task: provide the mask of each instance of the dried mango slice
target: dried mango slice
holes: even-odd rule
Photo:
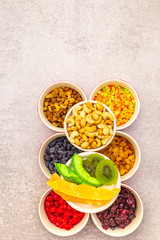
[[[47,184],[52,187],[54,191],[58,193],[60,196],[66,200],[76,202],[81,202],[85,203],[92,202],[91,204],[96,204],[96,201],[100,201],[97,203],[98,204],[102,202],[102,205],[106,203],[119,193],[120,189],[118,188],[112,189],[114,190],[109,190],[101,187],[97,188],[96,187],[84,184],[78,185],[74,183],[68,182],[64,180],[62,180],[56,173],[54,174],[53,174],[49,181],[48,180]]]
[[[103,201],[95,200],[83,199],[70,196],[65,194],[58,191],[53,190],[55,191],[53,192],[55,192],[63,198],[64,200],[68,201],[81,203],[85,204],[89,204],[97,206],[101,206],[108,203],[110,201],[105,201],[101,200]]]

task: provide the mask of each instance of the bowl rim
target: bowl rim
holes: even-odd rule
[[[94,223],[99,230],[105,234],[112,237],[123,237],[128,235],[134,232],[140,225],[142,221],[144,213],[144,206],[141,198],[138,192],[132,187],[127,184],[121,183],[121,187],[125,187],[130,190],[133,194],[133,195],[135,194],[138,198],[140,203],[141,209],[141,213],[142,211],[140,219],[136,227],[134,228],[129,232],[125,234],[120,236],[116,236],[111,234],[108,234],[107,231],[103,230],[102,226],[99,227],[96,222],[95,218],[95,214],[97,213],[91,213],[91,217]]]
[[[107,83],[114,81],[122,82],[123,83],[129,86],[133,91],[137,97],[138,102],[137,106],[138,106],[137,112],[135,116],[133,121],[129,122],[131,123],[126,126],[124,126],[124,124],[118,127],[117,125],[117,130],[121,130],[126,128],[130,126],[134,123],[137,118],[139,114],[141,105],[140,101],[140,97],[137,91],[128,81],[118,78],[109,78],[111,79],[107,79],[102,81],[96,85],[95,86],[91,92],[90,97],[89,95],[89,100],[91,100],[93,96],[92,96],[94,91],[95,91],[97,87],[98,89],[98,86],[106,82]]]
[[[51,126],[49,127],[46,123],[47,120],[48,122],[47,118],[45,122],[40,113],[40,103],[42,96],[48,88],[55,85],[56,84],[64,83],[71,84],[76,87],[82,92],[83,92],[84,95],[86,100],[87,100],[87,96],[83,89],[80,86],[73,82],[65,80],[58,80],[56,81],[55,81],[45,87],[40,94],[38,98],[37,105],[37,112],[40,119],[43,124],[48,128],[54,131],[59,132],[64,132],[64,128],[60,128],[58,127],[54,128],[54,125],[52,128]]]
[[[141,151],[138,144],[134,138],[132,137],[127,133],[120,131],[116,131],[115,135],[116,137],[116,134],[121,134],[118,136],[122,136],[125,137],[126,136],[133,141],[136,146],[137,149],[139,153],[139,157],[137,166],[133,173],[128,177],[120,180],[122,181],[120,182],[123,182],[129,179],[134,176],[138,169],[140,165],[141,161]],[[125,174],[124,175],[125,177]]]
[[[44,175],[49,179],[50,177],[47,176],[42,166],[41,165],[41,161],[40,157],[42,149],[43,149],[44,145],[46,142],[48,140],[55,136],[57,136],[57,138],[62,136],[66,136],[65,133],[66,132],[57,132],[49,136],[44,140],[43,141],[40,146],[38,152],[38,160],[39,166]],[[50,173],[49,170],[48,168],[48,172]]]
[[[80,105],[85,104],[83,103],[89,102],[87,101],[94,103],[99,101],[89,100],[84,100],[86,101],[82,101],[76,104],[71,108],[70,109],[67,113],[64,121],[64,130],[67,138],[71,144],[80,150],[86,152],[98,151],[103,149],[110,144],[113,139],[115,135],[117,126],[116,124],[116,120],[114,115],[110,108],[105,105],[106,104],[101,103],[105,108],[106,110],[112,114],[114,118],[113,135],[109,141],[108,140],[107,144],[102,146],[98,148],[92,149],[94,148],[90,149],[83,149],[77,145],[73,143],[70,142],[70,140],[67,129],[67,125],[66,120],[70,115],[72,112],[74,107]]]
[[[41,222],[45,228],[46,229],[51,233],[58,236],[64,237],[74,235],[81,231],[86,225],[89,219],[90,215],[89,213],[83,213],[86,215],[86,219],[84,223],[77,231],[78,232],[73,233],[66,230],[66,235],[62,235],[60,234],[54,233],[47,227],[43,221],[43,219],[40,212],[41,212],[40,208],[41,208],[42,201],[45,195],[52,191],[53,190],[52,188],[48,188],[43,194],[40,199],[39,201],[38,210],[39,217],[41,221]],[[56,227],[55,224],[54,226]],[[57,228],[58,230],[58,227]]]

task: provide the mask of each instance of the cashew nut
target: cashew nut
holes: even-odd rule
[[[91,114],[88,114],[86,118],[87,122],[90,124],[94,124],[94,120],[92,118]]]
[[[102,140],[102,144],[104,145],[108,143],[107,142],[111,139],[111,136],[108,136],[106,139]]]
[[[101,142],[99,138],[95,138],[95,140],[97,143],[97,147],[98,149],[101,145]]]
[[[104,135],[108,135],[109,131],[109,129],[105,124],[105,128],[103,128],[103,133]]]
[[[98,129],[98,134],[101,135],[102,135],[103,131],[103,129]]]
[[[82,121],[80,123],[82,127],[85,127],[86,123],[86,119],[84,118],[80,120]]]
[[[111,125],[112,128],[114,125],[113,121],[109,120],[107,120],[106,119],[105,124]]]
[[[97,148],[97,143],[94,141],[92,144],[92,148]]]
[[[78,138],[73,139],[75,140],[75,144],[79,146],[80,146],[80,142]]]
[[[111,136],[113,136],[113,132],[112,128],[108,130],[110,131],[109,132]]]
[[[85,132],[85,128],[83,128],[79,129],[80,134],[81,133],[84,133]]]
[[[87,103],[86,101],[86,105],[90,110],[92,107],[92,103],[88,101]]]
[[[93,143],[94,139],[93,137],[89,137],[89,141],[88,139],[89,143]]]
[[[86,135],[84,134],[83,133],[82,138],[86,143],[88,140],[88,139]]]
[[[70,136],[70,140],[72,143],[76,143],[75,142],[74,138],[78,136],[79,135],[78,131],[73,131]]]
[[[98,110],[102,112],[104,107],[103,106],[100,102],[96,102],[95,105]]]
[[[97,132],[89,132],[85,131],[86,136],[90,138],[92,138],[96,136],[97,136]]]
[[[85,127],[85,130],[89,132],[95,132],[97,129],[96,125],[94,125],[90,127],[88,126]]]
[[[107,126],[103,123],[100,123],[98,126],[98,128],[102,128],[102,129],[106,127]]]
[[[102,122],[102,116],[99,116],[99,119],[96,121],[93,122],[97,125]]]
[[[85,113],[91,113],[91,111],[87,106],[85,103],[83,106],[83,111],[84,109]]]
[[[86,114],[84,110],[83,109],[80,113],[80,115],[83,119],[86,115]]]
[[[71,116],[69,118],[68,117],[66,121],[68,124],[68,126],[74,126],[75,125],[74,116],[73,115]]]
[[[81,120],[81,116],[77,114],[75,118],[75,121],[77,121]]]
[[[85,149],[89,146],[89,142],[84,142],[81,144],[81,148]]]
[[[73,126],[66,129],[69,131],[76,131],[77,129],[77,127],[75,126]]]
[[[80,105],[76,106],[73,108],[73,115],[76,116],[78,111],[82,109],[82,106],[78,106]]]
[[[102,116],[104,120],[109,119],[112,121],[114,121],[114,119],[113,115],[109,112],[103,112]]]
[[[76,121],[76,125],[77,129],[80,129],[81,128],[80,124],[80,121]]]

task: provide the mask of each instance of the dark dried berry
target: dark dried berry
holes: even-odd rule
[[[45,163],[48,168],[49,169],[51,174],[52,174],[57,171],[54,165],[54,163],[61,163],[66,164],[67,161],[71,158],[74,153],[77,153],[82,152],[76,148],[70,143],[66,137],[59,137],[49,143],[48,147],[46,149],[44,156]]]
[[[102,224],[102,227],[107,230],[109,226],[113,231],[116,228],[114,227],[126,228],[124,227],[131,223],[132,219],[136,217],[135,210],[136,212],[136,200],[134,196],[131,192],[131,191],[123,187],[122,186],[121,192],[120,192],[118,197],[114,203],[113,202],[112,206],[102,212],[98,213],[97,212],[97,216],[100,220]]]

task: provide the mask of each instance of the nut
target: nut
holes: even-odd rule
[[[78,131],[73,131],[70,136],[70,140],[72,143],[76,143],[75,142],[74,138],[78,136],[79,135]]]
[[[74,107],[72,112],[71,115],[66,121],[68,125],[67,129],[70,135],[70,141],[78,146],[79,146],[84,149],[90,149],[94,148],[94,149],[106,144],[109,140],[113,134],[113,121],[109,118],[113,118],[112,114],[108,113],[101,103],[92,104],[91,102],[85,102],[87,103],[80,105]]]
[[[95,132],[97,129],[98,128],[94,125],[90,126],[92,127],[86,126],[85,129],[86,131],[91,132]]]
[[[85,118],[81,119],[81,123],[80,121],[81,127],[85,127],[86,123],[86,119]]]
[[[95,103],[96,108],[100,111],[102,112],[104,107],[103,106],[100,102],[96,102],[98,103]]]
[[[89,142],[84,142],[81,144],[81,148],[85,149],[89,146]]]
[[[76,117],[78,111],[82,109],[82,106],[78,106],[80,105],[76,106],[73,108],[73,115]]]
[[[91,113],[91,109],[88,108],[86,104],[84,104],[83,107],[84,112],[87,113]]]

